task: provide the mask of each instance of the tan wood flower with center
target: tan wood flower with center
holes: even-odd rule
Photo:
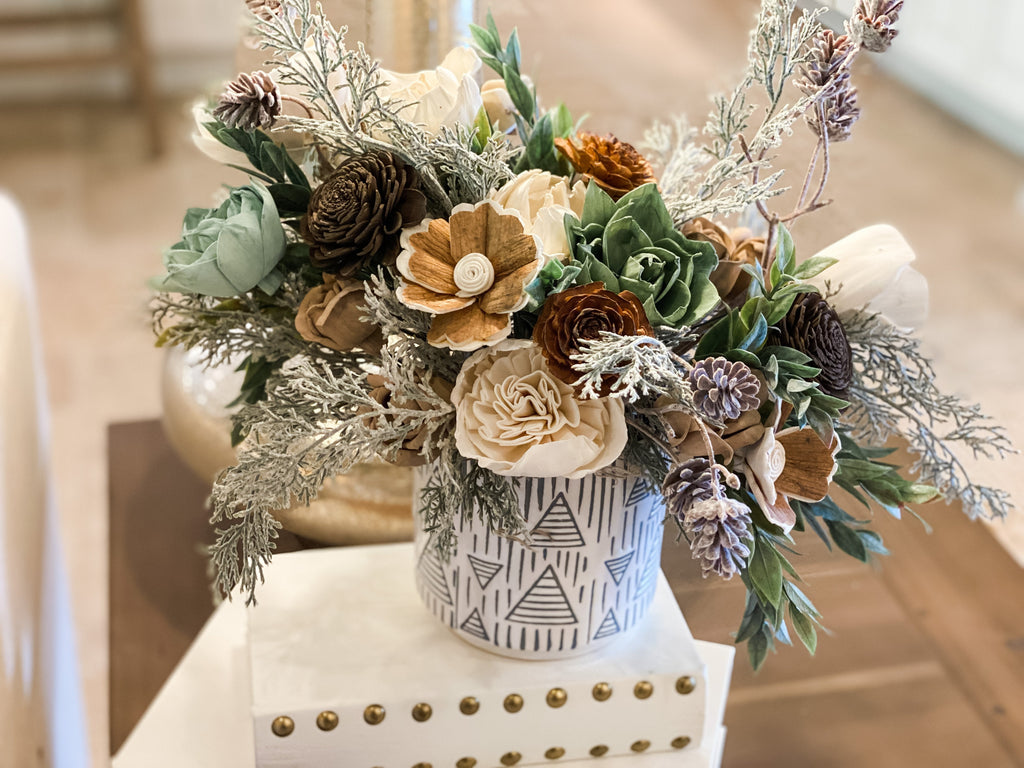
[[[449,220],[435,219],[403,232],[402,249],[396,262],[403,279],[398,291],[398,298],[408,306],[434,315],[427,341],[434,346],[467,351],[494,344],[508,337],[511,331],[512,313],[524,307],[529,299],[524,289],[537,275],[543,263],[540,239],[526,232],[524,222],[516,211],[505,209],[492,201],[456,206]]]

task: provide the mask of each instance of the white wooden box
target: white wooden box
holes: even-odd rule
[[[631,635],[595,654],[557,661],[527,661],[504,658],[467,645],[427,612],[415,590],[413,554],[409,544],[305,552],[276,558],[249,618],[253,711],[257,766],[264,768],[344,766],[354,768],[475,765],[485,766],[550,764],[552,759],[573,760],[590,758],[595,749],[609,756],[699,749],[703,737],[708,697],[705,666],[663,575],[649,616]],[[594,688],[609,685],[612,695],[604,700],[595,699]],[[470,698],[477,704],[473,714],[464,714],[461,703]],[[505,705],[510,699],[521,706],[511,713]],[[290,725],[288,735],[280,736],[282,722]]]
[[[252,713],[252,682],[249,668],[248,613],[239,601],[221,604],[113,761],[113,768],[252,768],[256,763],[256,735]],[[567,756],[553,763],[568,768],[602,765],[608,768],[717,768],[721,762],[725,733],[722,723],[734,652],[733,647],[697,641],[694,647],[706,670],[707,680],[702,698],[706,705],[703,729],[684,750],[668,752],[648,752],[615,757],[571,759]],[[383,568],[390,556],[384,551],[391,548],[369,548],[306,552],[277,557],[271,571],[281,576],[298,574],[286,564],[307,558],[354,557],[373,562],[372,571],[387,579],[411,581],[408,570]],[[497,739],[478,760],[477,768],[501,767],[493,756],[500,748]],[[315,587],[311,584],[296,580],[291,585],[299,595]],[[334,764],[355,768],[359,765],[339,757]],[[408,549],[407,562],[411,564],[411,545],[396,545],[395,550]],[[433,763],[433,768],[456,765],[452,763]],[[453,637],[456,647],[472,650]],[[387,763],[368,763],[367,768],[380,765],[387,767]],[[544,665],[548,662],[520,662],[525,664]],[[291,765],[308,765],[300,759]],[[342,722],[333,733],[342,732]]]

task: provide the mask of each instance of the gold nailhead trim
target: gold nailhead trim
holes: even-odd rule
[[[631,745],[631,750],[635,752],[642,752],[646,750],[651,746],[651,742],[647,740],[638,740]]]
[[[323,711],[317,716],[316,721],[317,727],[323,731],[329,731],[334,729],[338,725],[339,721],[338,715],[332,711]]]
[[[285,737],[291,734],[294,730],[295,724],[293,718],[286,716],[278,716],[273,720],[271,728],[273,733],[280,737]]]
[[[472,757],[465,757],[460,759],[456,763],[456,768],[474,768],[477,764],[477,760]]]
[[[675,684],[675,688],[678,693],[683,695],[688,694],[694,691],[697,684],[695,679],[689,676],[683,676],[678,679]]]
[[[601,702],[606,701],[611,697],[613,690],[609,684],[605,682],[602,682],[595,685],[592,690],[592,694],[594,699]]]
[[[517,713],[522,709],[524,701],[521,695],[517,694],[509,694],[504,700],[503,706],[508,713]],[[519,754],[517,753],[508,753],[511,754]]]
[[[567,702],[568,696],[566,691],[561,688],[552,688],[547,694],[546,701],[549,706],[553,708],[558,708],[563,706]]]
[[[565,755],[565,749],[560,747],[551,747],[544,753],[546,758],[550,760],[557,760]]]
[[[474,715],[479,709],[479,701],[474,697],[469,696],[463,698],[458,706],[463,715]]]
[[[411,768],[433,768],[432,764],[430,763],[425,762],[421,762],[416,764]]]
[[[687,736],[681,736],[672,740],[671,746],[676,749],[683,749],[691,743],[691,738]]]
[[[652,684],[648,681],[639,681],[634,688],[634,695],[639,699],[647,699],[652,695],[654,688]]]
[[[428,703],[422,702],[415,705],[412,710],[412,716],[415,721],[420,722],[426,722],[432,715],[432,708]]]
[[[593,747],[590,751],[590,755],[594,757],[600,757],[604,755],[609,751],[609,746],[601,744]]]
[[[522,754],[518,752],[510,751],[501,756],[500,761],[504,766],[512,766],[518,763],[522,758]]]
[[[385,719],[386,713],[385,709],[380,705],[375,704],[367,707],[364,711],[364,721],[371,725],[376,725],[380,723]]]

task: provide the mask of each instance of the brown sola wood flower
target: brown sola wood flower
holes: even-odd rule
[[[572,356],[580,351],[581,341],[598,338],[605,331],[624,336],[655,335],[638,298],[628,290],[618,293],[606,290],[602,282],[594,282],[549,296],[543,306],[533,333],[533,339],[541,349],[551,371],[556,377],[570,385],[574,385],[580,375],[572,369]],[[606,376],[601,392],[602,397],[610,394],[610,384],[616,377]]]
[[[708,242],[713,246],[719,259],[718,264],[709,277],[725,303],[735,305],[742,302],[746,296],[752,277],[742,269],[746,265],[752,266],[758,262],[763,254],[765,246],[765,237],[754,237],[747,228],[738,228],[730,231],[706,218],[698,217],[685,223],[680,231],[687,239]]]
[[[370,271],[377,265],[392,266],[400,248],[402,229],[419,224],[426,212],[426,198],[420,190],[420,179],[415,169],[387,151],[372,151],[346,160],[313,192],[302,226],[303,235],[309,246],[312,264],[323,271],[347,277]]]
[[[397,296],[405,305],[434,315],[427,338],[430,345],[462,351],[470,351],[494,344],[508,337],[511,331],[512,313],[524,307],[529,298],[524,288],[537,276],[544,261],[539,237],[524,232],[524,223],[517,211],[505,209],[491,200],[475,204],[462,204],[455,207],[449,220],[434,219],[402,233],[402,251],[397,260],[397,267],[403,279]]]
[[[579,132],[576,138],[580,143],[579,147],[570,139],[556,138],[554,142],[559,151],[566,156],[575,169],[589,181],[593,181],[616,201],[630,191],[647,183],[656,182],[650,163],[631,145],[612,136],[603,137],[587,132]]]
[[[778,328],[778,336],[781,344],[794,348],[810,357],[813,365],[821,370],[816,379],[825,394],[845,398],[853,377],[852,351],[843,325],[834,309],[817,292],[799,295]]]

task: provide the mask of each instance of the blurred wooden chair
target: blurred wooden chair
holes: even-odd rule
[[[130,79],[132,95],[144,124],[150,154],[155,157],[161,154],[164,146],[157,99],[153,81],[150,51],[143,20],[140,0],[107,0],[107,5],[38,11],[0,11],[0,31],[8,32],[71,29],[84,24],[108,25],[115,30],[118,43],[106,50],[79,52],[73,50],[46,52],[33,56],[6,56],[0,51],[0,73],[21,73],[39,70],[67,70],[117,67],[122,69]]]
[[[24,223],[14,203],[0,191],[0,746],[0,766],[74,768],[87,766],[89,760],[67,578],[64,567],[49,461],[48,423],[35,299]]]

